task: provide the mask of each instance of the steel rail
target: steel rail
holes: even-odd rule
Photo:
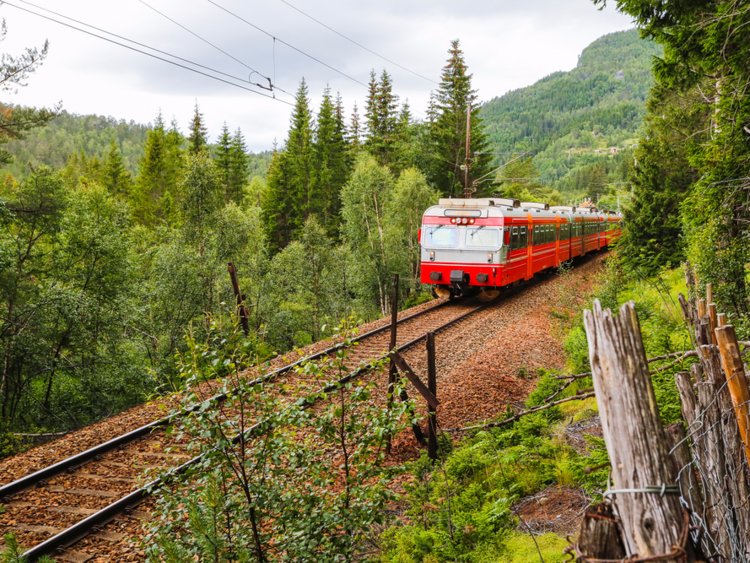
[[[176,419],[196,411],[205,403],[222,402],[227,399],[226,393],[221,393],[176,413],[171,414],[104,442],[11,482],[0,487],[0,499],[5,501],[11,496],[36,485],[43,484],[47,479],[76,468],[102,454],[121,446],[134,441],[150,433],[155,429],[169,425]],[[321,351],[302,358],[291,363],[271,371],[251,381],[250,385],[260,384],[272,380],[306,362],[312,361],[333,353],[342,348],[345,344],[339,343]],[[404,317],[398,320],[398,324],[414,319],[448,305],[449,301],[443,301],[434,306]],[[389,330],[391,326],[390,322],[385,325],[353,337],[349,342],[357,342]]]
[[[103,526],[122,513],[137,505],[170,479],[185,472],[202,461],[209,452],[204,452],[132,492],[23,553],[22,558],[32,562],[43,556],[50,556],[59,549],[68,547],[89,534],[93,529]],[[318,399],[312,400],[303,397],[297,401],[298,405],[305,407],[311,406],[323,395],[329,394],[344,384],[371,370],[374,364],[387,358],[389,353],[355,369],[338,380],[323,387],[319,392],[314,394]],[[432,332],[440,332],[494,303],[484,303],[436,328]],[[264,421],[259,421],[233,438],[233,442],[237,443],[243,436],[247,439],[261,427]],[[395,350],[401,352],[416,345],[427,337],[426,333],[398,346]],[[376,329],[366,334],[370,336],[383,330]],[[308,358],[316,358],[325,354],[317,353]],[[345,343],[332,348],[341,349]],[[420,312],[407,318],[413,318],[421,314]],[[430,312],[443,304],[429,309]],[[383,328],[390,328],[390,324]]]

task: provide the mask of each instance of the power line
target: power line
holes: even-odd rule
[[[192,35],[251,71],[251,73],[257,74],[269,82],[267,86],[257,82],[250,82],[258,87],[272,92],[278,90],[288,95],[293,96],[292,94],[274,84],[270,78],[231,54],[212,42],[198,34],[148,3],[144,0],[137,0],[142,4],[153,11]]]
[[[203,76],[224,83],[291,106],[293,104],[270,95],[206,72],[179,63],[115,40],[65,22],[4,0],[0,0],[0,5],[4,4],[27,13],[113,44]],[[129,39],[75,19],[34,4],[25,0],[18,0],[24,3],[55,15],[118,38],[187,63],[242,82],[249,83],[243,79],[172,54]]]
[[[306,52],[283,40],[269,32],[263,29],[214,1],[215,0],[206,0],[211,4],[244,23],[266,35],[276,41],[284,45],[310,59],[320,64],[342,76],[366,88],[368,85]]]
[[[355,40],[340,32],[321,21],[285,0],[279,0],[284,4],[306,17],[332,32],[366,51],[395,66],[424,80],[438,85],[439,83],[400,64],[380,54]]]
[[[150,50],[207,70],[243,82],[248,82],[244,78],[238,77],[176,55],[128,38],[76,19],[25,0],[17,0],[23,3],[32,6],[37,9],[50,13],[57,16],[106,34]],[[35,15],[44,16],[28,11]],[[12,6],[17,8],[24,9],[16,6]],[[67,25],[61,22],[56,22],[65,25]],[[67,26],[76,29],[78,29],[72,26]],[[0,0],[0,4],[5,3]],[[79,30],[87,33],[85,30]],[[54,22],[51,18],[47,18]]]

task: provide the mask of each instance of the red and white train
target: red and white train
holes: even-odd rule
[[[438,205],[431,207],[424,212],[420,233],[421,255],[421,283],[432,285],[439,296],[460,296],[478,290],[487,298],[498,296],[499,289],[520,280],[528,280],[538,272],[557,266],[578,256],[607,247],[620,236],[622,218],[620,214],[591,208],[559,206],[500,198],[480,198],[476,199],[440,199]]]

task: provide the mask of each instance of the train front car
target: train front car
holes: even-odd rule
[[[502,284],[502,269],[508,256],[510,232],[505,237],[506,216],[518,208],[519,202],[515,200],[495,198],[479,198],[475,199],[440,199],[438,205],[430,207],[423,215],[421,234],[421,283],[432,285],[439,297],[461,296],[478,291],[486,298],[496,297]]]
[[[481,297],[492,298],[498,295],[500,288],[522,280],[529,280],[537,273],[606,247],[616,240],[620,233],[621,215],[608,212],[602,212],[591,206],[572,207],[564,206],[551,207],[547,204],[498,198],[481,198],[477,199],[442,199],[424,213],[421,231],[421,282],[432,286],[439,297],[454,297],[479,292]]]

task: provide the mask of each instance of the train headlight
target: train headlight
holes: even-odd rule
[[[487,255],[487,262],[490,263],[493,261],[493,254],[492,252],[488,252]]]
[[[435,253],[434,251],[430,251],[429,256],[430,261],[434,261],[435,259]]]

